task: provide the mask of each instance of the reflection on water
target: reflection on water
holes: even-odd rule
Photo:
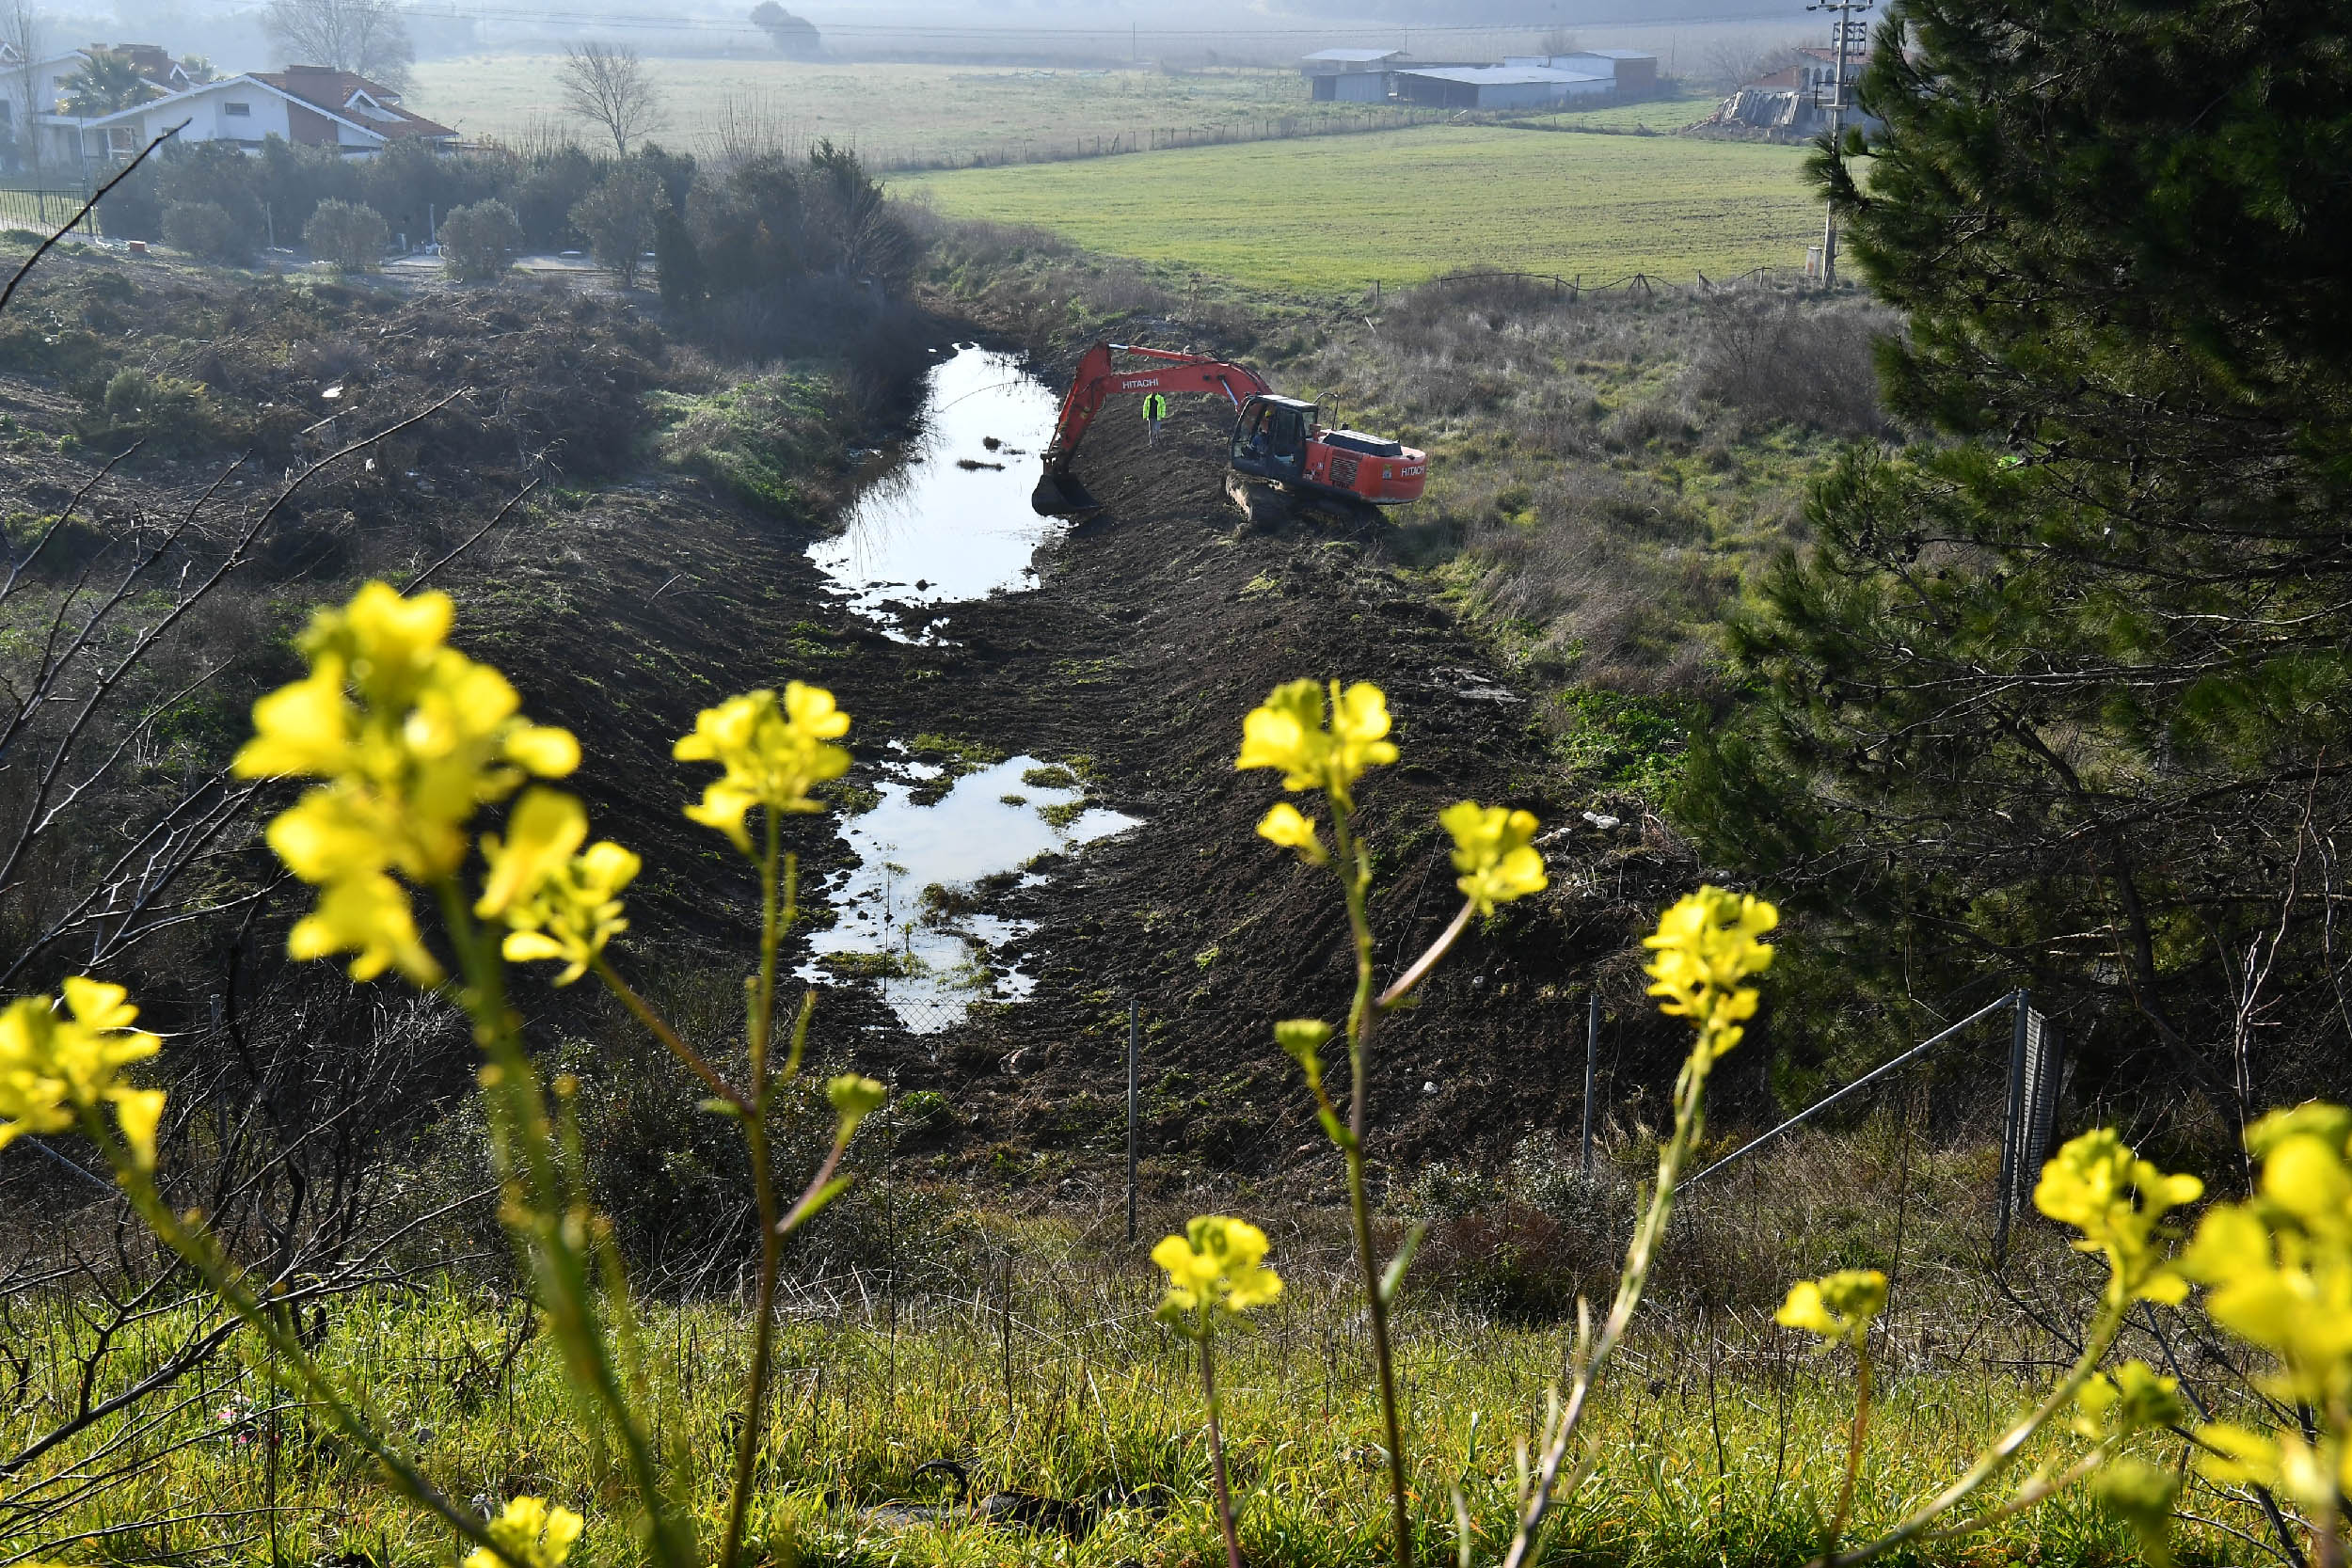
[[[874,975],[903,1025],[916,1034],[936,1032],[961,1020],[965,1003],[1020,997],[1033,989],[1034,978],[993,959],[993,951],[1033,929],[1033,923],[974,912],[961,907],[978,879],[1016,871],[1041,853],[1067,850],[1136,826],[1136,819],[1109,810],[1081,806],[1084,792],[1061,768],[1048,769],[1034,757],[1018,756],[959,777],[936,803],[919,804],[913,799],[919,785],[941,776],[939,768],[909,761],[893,765],[898,777],[879,784],[880,805],[840,825],[858,860],[822,896],[837,913],[834,926],[811,936],[815,958],[856,955],[849,968]],[[826,970],[813,962],[803,977],[818,978]]]
[[[929,371],[922,432],[899,467],[861,495],[840,533],[812,545],[809,557],[857,612],[891,626],[890,606],[917,607],[974,600],[1027,582],[1035,549],[1063,525],[1036,515],[1028,503],[1040,459],[1058,412],[1058,398],[1009,356],[963,344]]]

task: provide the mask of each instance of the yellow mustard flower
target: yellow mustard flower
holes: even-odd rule
[[[1349,788],[1369,768],[1395,762],[1399,752],[1386,737],[1391,725],[1384,692],[1376,686],[1359,681],[1343,689],[1335,679],[1326,689],[1311,679],[1299,679],[1275,689],[1264,704],[1246,716],[1236,770],[1267,768],[1280,769],[1286,790],[1323,789],[1343,805],[1353,803]]]
[[[836,1113],[838,1139],[846,1141],[864,1118],[883,1106],[887,1099],[887,1088],[879,1081],[854,1073],[844,1073],[832,1077],[826,1084],[827,1098]]]
[[[543,1497],[518,1497],[506,1503],[500,1518],[489,1523],[488,1533],[507,1558],[529,1568],[561,1568],[582,1532],[584,1522],[580,1514],[560,1506],[550,1507]],[[466,1558],[464,1568],[504,1568],[499,1555],[478,1546]]]
[[[791,681],[780,704],[774,691],[760,689],[700,712],[694,732],[675,742],[673,755],[679,760],[716,762],[725,770],[707,785],[701,802],[685,808],[689,818],[720,831],[746,853],[753,847],[743,818],[755,805],[778,813],[814,813],[824,808],[807,793],[815,784],[843,775],[850,764],[848,751],[827,743],[846,734],[851,721],[828,690]]]
[[[62,1006],[46,997],[19,998],[0,1013],[0,1149],[22,1134],[59,1132],[72,1129],[80,1112],[111,1103],[122,1134],[139,1169],[152,1168],[155,1133],[167,1098],[162,1090],[136,1088],[119,1080],[121,1068],[160,1052],[158,1037],[132,1027],[138,1014],[122,987],[77,975],[63,982]]]
[[[231,763],[238,777],[305,777],[324,780],[271,822],[266,838],[282,862],[301,879],[325,889],[314,915],[297,925],[291,945],[298,958],[354,952],[353,977],[366,979],[395,964],[421,985],[438,979],[439,969],[418,940],[408,899],[391,875],[423,885],[442,881],[456,872],[469,850],[468,824],[479,805],[505,799],[529,776],[562,777],[579,765],[579,744],[565,730],[532,724],[518,714],[519,699],[501,673],[446,646],[453,611],[448,596],[432,591],[405,599],[382,582],[370,582],[343,607],[319,610],[298,644],[311,667],[309,675],[262,698],[254,706],[255,733]]]
[[[2315,1511],[2333,1508],[2339,1496],[2352,1493],[2352,1447],[2340,1434],[2324,1434],[2317,1445],[2306,1442],[2300,1433],[2285,1427],[2272,1432],[2258,1432],[2232,1423],[2214,1422],[2198,1427],[2196,1436],[2209,1449],[2196,1461],[2200,1473],[2222,1485],[2261,1484],[2283,1495],[2304,1508]]]
[[[1647,992],[1661,998],[1661,1012],[1692,1018],[1716,1057],[1735,1047],[1743,1036],[1741,1022],[1755,1014],[1759,993],[1739,982],[1768,968],[1774,950],[1757,940],[1778,925],[1778,911],[1770,902],[1708,885],[1685,897],[1662,913],[1656,932],[1643,941],[1656,955],[1645,970],[1654,980]]]
[[[2275,1367],[2262,1381],[2266,1391],[2282,1401],[2318,1410],[2352,1411],[2352,1111],[2322,1101],[2268,1114],[2248,1130],[2247,1146],[2263,1160],[2256,1192],[2248,1203],[2217,1204],[2207,1212],[2181,1261],[2182,1273],[2210,1288],[2203,1306],[2211,1318],[2228,1331],[2269,1353]],[[2352,1430],[2335,1434],[2346,1466],[2352,1466]],[[2326,1465],[2324,1455],[2297,1461],[2282,1448],[2276,1463]]]
[[[349,953],[354,955],[347,970],[352,979],[365,982],[394,967],[420,987],[433,986],[441,976],[440,966],[422,943],[406,894],[390,876],[380,873],[363,876],[343,876],[326,883],[313,911],[295,923],[289,933],[288,951],[298,961]]]
[[[1277,1273],[1262,1265],[1270,1243],[1262,1230],[1245,1220],[1213,1215],[1192,1218],[1184,1236],[1169,1235],[1155,1246],[1151,1257],[1169,1275],[1169,1288],[1157,1315],[1187,1336],[1205,1329],[1209,1313],[1215,1309],[1235,1314],[1278,1299],[1282,1287]]]
[[[1461,874],[1456,886],[1482,914],[1492,914],[1495,906],[1544,889],[1548,883],[1543,859],[1532,842],[1539,823],[1532,813],[1463,801],[1441,811],[1439,820],[1455,842],[1451,861]]]
[[[2088,1440],[2100,1441],[2180,1423],[2186,1414],[2175,1378],[2157,1373],[2143,1361],[2132,1357],[2109,1372],[2095,1372],[2077,1393],[2074,1430]]]
[[[1849,1270],[1793,1284],[1774,1318],[1780,1324],[1814,1334],[1821,1339],[1823,1349],[1841,1343],[1859,1345],[1874,1319],[1883,1310],[1887,1297],[1887,1277],[1879,1270]]]
[[[1308,863],[1320,865],[1327,862],[1327,853],[1321,842],[1314,825],[1288,802],[1284,800],[1272,807],[1258,823],[1257,832],[1263,837],[1279,846],[1295,849]]]
[[[2042,1214],[2079,1229],[2084,1234],[2073,1244],[2077,1251],[2106,1255],[2112,1272],[2106,1299],[2119,1307],[2139,1298],[2174,1305],[2185,1298],[2187,1283],[2169,1262],[2158,1227],[2171,1209],[2197,1199],[2204,1187],[2193,1175],[2167,1175],[2137,1154],[2112,1129],[2097,1129],[2069,1141],[2044,1166],[2034,1192],[2034,1204]]]
[[[2090,1485],[2100,1503],[2134,1532],[2148,1568],[2170,1568],[2174,1560],[2169,1536],[2179,1481],[2174,1472],[2131,1456],[2120,1456],[2094,1474]]]
[[[509,928],[501,950],[510,962],[561,960],[568,966],[552,983],[561,987],[578,980],[612,937],[628,928],[619,893],[642,868],[638,856],[617,845],[602,841],[576,854],[588,831],[585,809],[575,796],[535,787],[524,793],[510,815],[507,836],[485,835],[484,846],[488,870],[475,913],[501,920]]]
[[[506,835],[484,834],[483,847],[487,871],[474,912],[484,918],[502,917],[516,905],[525,901],[580,848],[587,835],[587,816],[581,801],[567,793],[535,786],[522,793],[509,816]]]

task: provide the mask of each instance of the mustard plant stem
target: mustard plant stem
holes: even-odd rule
[[[1863,1456],[1872,1400],[1872,1364],[1866,1333],[1855,1341],[1857,1359],[1857,1392],[1843,1481],[1834,1515],[1825,1532],[1824,1554],[1834,1554],[1850,1514]]]
[[[652,1556],[662,1568],[696,1568],[697,1555],[666,1495],[656,1456],[628,1400],[597,1312],[588,1257],[593,1227],[601,1224],[555,1159],[556,1139],[534,1069],[520,1041],[519,1023],[506,999],[497,944],[485,936],[453,880],[436,886],[446,933],[460,960],[463,1002],[492,1069],[484,1077],[499,1174],[508,1189],[501,1217],[516,1239],[525,1271],[538,1281],[544,1307],[575,1389],[605,1417],[619,1436],[633,1485],[649,1517]],[[517,1154],[523,1180],[516,1180]]]
[[[2082,1481],[2102,1465],[2116,1451],[2113,1443],[2102,1443],[2055,1477],[2038,1477],[2027,1481],[2010,1499],[1990,1512],[1975,1516],[1961,1525],[1936,1529],[1920,1538],[1922,1544],[1934,1544],[1963,1538],[2026,1512],[2054,1495]]]
[[[1210,1307],[1204,1299],[1200,1310],[1200,1334],[1198,1338],[1204,1388],[1208,1436],[1216,1508],[1227,1555],[1228,1568],[1242,1568],[1242,1564],[1221,1438],[1219,1397],[1215,1374],[1214,1330]]]
[[[1378,996],[1375,1004],[1376,1009],[1385,1011],[1398,1005],[1409,995],[1451,949],[1467,927],[1476,907],[1473,901],[1466,901],[1454,918],[1413,964]]]
[[[1333,864],[1342,885],[1354,942],[1356,982],[1347,1019],[1351,1084],[1348,1121],[1350,1139],[1343,1149],[1357,1250],[1365,1284],[1367,1310],[1386,1444],[1397,1568],[1412,1568],[1413,1554],[1406,1469],[1380,1262],[1375,1250],[1366,1182],[1364,1150],[1368,1100],[1368,1057],[1375,1017],[1374,937],[1366,906],[1372,877],[1368,849],[1352,830],[1350,806],[1335,792],[1329,796],[1336,848]]]
[[[616,972],[601,953],[591,961],[592,972],[638,1021],[716,1097],[724,1100],[741,1113],[752,1109],[744,1096],[728,1082]]]
[[[2067,1408],[2107,1354],[2122,1325],[2123,1307],[2106,1303],[2090,1325],[2078,1359],[2038,1406],[1981,1453],[1965,1473],[1890,1531],[1851,1554],[1827,1554],[1809,1568],[1843,1568],[1868,1560],[1928,1533],[1934,1522],[2005,1471],[2030,1438],[2054,1417]]]
[[[202,1277],[216,1297],[242,1322],[262,1336],[273,1355],[272,1378],[297,1384],[305,1397],[326,1410],[336,1426],[376,1463],[395,1491],[428,1510],[469,1544],[487,1549],[510,1568],[531,1568],[500,1546],[478,1517],[451,1501],[403,1455],[390,1447],[342,1391],[314,1364],[295,1334],[246,1285],[242,1271],[230,1268],[205,1236],[175,1216],[155,1187],[150,1174],[140,1168],[91,1106],[78,1111],[82,1128],[116,1171],[118,1182],[152,1233]]]
[[[784,1237],[772,1166],[768,1123],[771,1081],[769,1069],[777,958],[782,933],[797,915],[797,862],[793,859],[779,889],[780,831],[777,812],[765,811],[766,838],[761,868],[763,908],[759,970],[747,1018],[747,1049],[754,1081],[749,1104],[741,1115],[760,1225],[761,1250],[755,1307],[754,1351],[743,1390],[728,1512],[717,1568],[735,1568],[745,1531],[773,1357],[774,1307]],[[814,997],[813,991],[802,1006],[791,1058],[795,1071]]]
[[[1576,1348],[1570,1396],[1554,1423],[1529,1494],[1521,1499],[1520,1520],[1503,1568],[1527,1568],[1539,1550],[1549,1511],[1560,1490],[1561,1474],[1603,1368],[1618,1345],[1645,1291],[1647,1276],[1671,1219],[1678,1180],[1703,1132],[1705,1086],[1715,1054],[1714,1038],[1703,1028],[1677,1081],[1675,1132],[1660,1154],[1657,1181],[1644,1216],[1630,1243],[1614,1301],[1597,1337],[1588,1339],[1581,1328]],[[1580,1483],[1588,1462],[1581,1462],[1571,1476],[1571,1486]]]

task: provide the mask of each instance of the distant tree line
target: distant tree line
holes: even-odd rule
[[[627,287],[637,284],[646,257],[655,257],[665,305],[689,315],[798,279],[821,277],[884,296],[901,292],[915,248],[905,225],[852,152],[821,142],[803,158],[773,150],[707,169],[691,157],[644,143],[627,157],[596,154],[569,144],[525,152],[497,148],[450,156],[414,143],[395,143],[373,159],[357,160],[272,138],[256,157],[217,142],[168,148],[107,198],[103,219],[113,236],[165,240],[217,261],[248,262],[267,245],[308,242],[315,254],[347,267],[364,266],[368,245],[441,239],[460,277],[493,277],[515,252],[586,249]]]

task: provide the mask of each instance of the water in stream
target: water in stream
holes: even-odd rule
[[[1013,1000],[1030,991],[1035,980],[993,953],[1033,928],[1029,923],[961,909],[958,898],[982,879],[1018,871],[1040,854],[1067,851],[1136,825],[1135,818],[1103,808],[1083,806],[1083,789],[1074,784],[1028,784],[1023,776],[1043,777],[1039,758],[1019,755],[962,775],[932,804],[914,799],[923,784],[940,778],[938,767],[903,759],[886,764],[894,776],[879,783],[880,805],[840,825],[859,862],[823,894],[837,914],[834,925],[810,938],[813,955],[873,955],[882,995],[911,1033],[930,1033],[957,1022],[971,1000]]]
[[[900,469],[869,487],[854,504],[841,531],[810,546],[809,557],[853,610],[904,641],[899,613],[924,641],[937,636],[937,620],[922,630],[927,607],[977,599],[1030,582],[1035,549],[1064,525],[1037,515],[1028,504],[1040,461],[1058,411],[1057,395],[1022,368],[1017,356],[961,344],[954,354],[929,370],[921,434],[909,447]]]
[[[1134,818],[1084,803],[1084,789],[1069,774],[1025,754],[967,772],[937,794],[942,770],[901,751],[884,761],[877,806],[840,824],[858,862],[821,893],[836,920],[810,939],[814,958],[855,955],[907,1030],[923,1035],[951,1026],[973,1000],[1014,1000],[1032,990],[1034,979],[996,954],[1032,926],[968,908],[974,883],[1020,870],[1041,853],[1064,852],[1136,825]],[[1058,398],[1007,355],[963,344],[929,371],[922,430],[899,470],[865,492],[839,533],[812,546],[809,556],[853,609],[899,640],[935,641],[951,618],[933,610],[1032,584],[1034,551],[1063,526],[1034,515],[1028,499],[1058,407]]]

